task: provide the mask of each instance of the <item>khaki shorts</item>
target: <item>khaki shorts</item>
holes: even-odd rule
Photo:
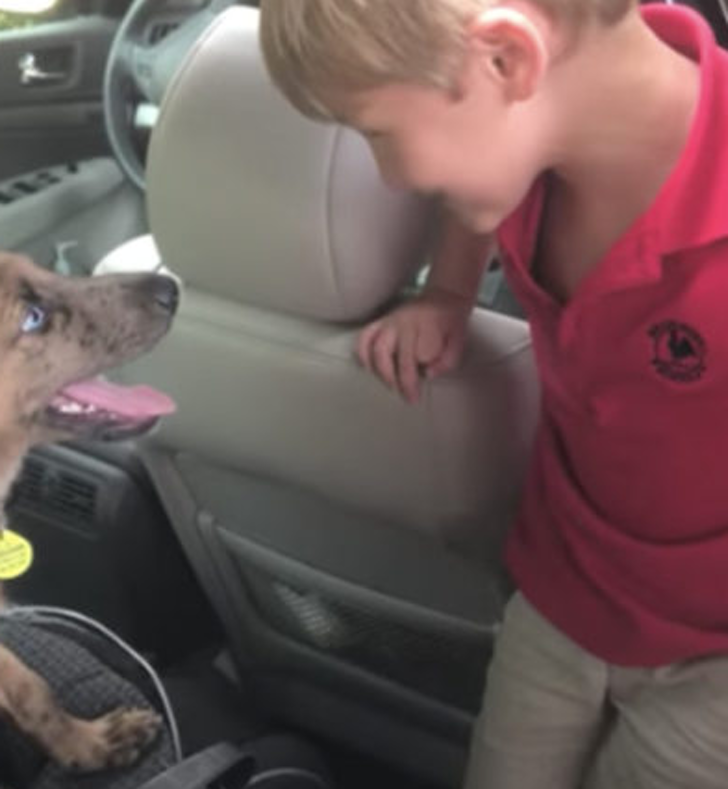
[[[546,621],[519,593],[509,603],[489,671],[484,705],[473,734],[465,789],[728,789],[728,656],[712,657],[656,668],[624,668],[604,663],[575,644]]]

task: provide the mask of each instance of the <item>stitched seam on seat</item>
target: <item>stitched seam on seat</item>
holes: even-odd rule
[[[175,99],[182,89],[181,86],[185,80],[187,74],[192,67],[193,63],[201,49],[207,46],[209,41],[217,32],[224,20],[218,16],[202,34],[193,45],[180,68],[179,72],[175,74],[172,81],[169,86],[167,94],[160,110],[156,125],[161,128],[169,116]]]
[[[350,362],[354,357],[353,352],[351,357],[327,352],[307,344],[281,338],[275,335],[267,335],[258,328],[236,325],[229,321],[226,326],[220,321],[213,320],[204,315],[194,314],[193,310],[189,309],[179,318],[195,322],[224,333],[227,338],[227,332],[231,329],[239,333],[245,333],[247,339],[268,344],[272,343],[285,347],[298,350],[305,349],[323,357],[329,358],[340,359]],[[478,362],[476,369],[481,370],[493,368],[506,363],[514,357],[531,350],[532,342],[530,337],[524,337],[501,355],[486,361]],[[448,373],[448,380],[456,381],[466,378],[457,369]]]

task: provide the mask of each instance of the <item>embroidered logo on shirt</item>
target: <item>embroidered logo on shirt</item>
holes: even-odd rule
[[[653,355],[652,364],[659,374],[674,381],[687,383],[699,380],[706,369],[705,360],[707,348],[704,340],[696,330],[686,324],[677,321],[667,320],[654,325],[648,332],[653,341]]]

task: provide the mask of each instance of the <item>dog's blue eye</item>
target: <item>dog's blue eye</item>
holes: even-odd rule
[[[42,329],[47,321],[47,313],[40,305],[29,305],[26,309],[21,327],[22,333],[33,333]]]

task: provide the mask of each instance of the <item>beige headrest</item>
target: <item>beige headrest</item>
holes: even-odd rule
[[[164,262],[190,286],[239,302],[325,320],[353,321],[364,318],[394,294],[422,262],[432,207],[427,201],[388,189],[381,181],[365,141],[358,135],[340,127],[313,123],[302,117],[279,96],[266,74],[258,44],[258,9],[235,6],[219,16],[194,47],[167,92],[151,142],[147,167],[149,220]]]

